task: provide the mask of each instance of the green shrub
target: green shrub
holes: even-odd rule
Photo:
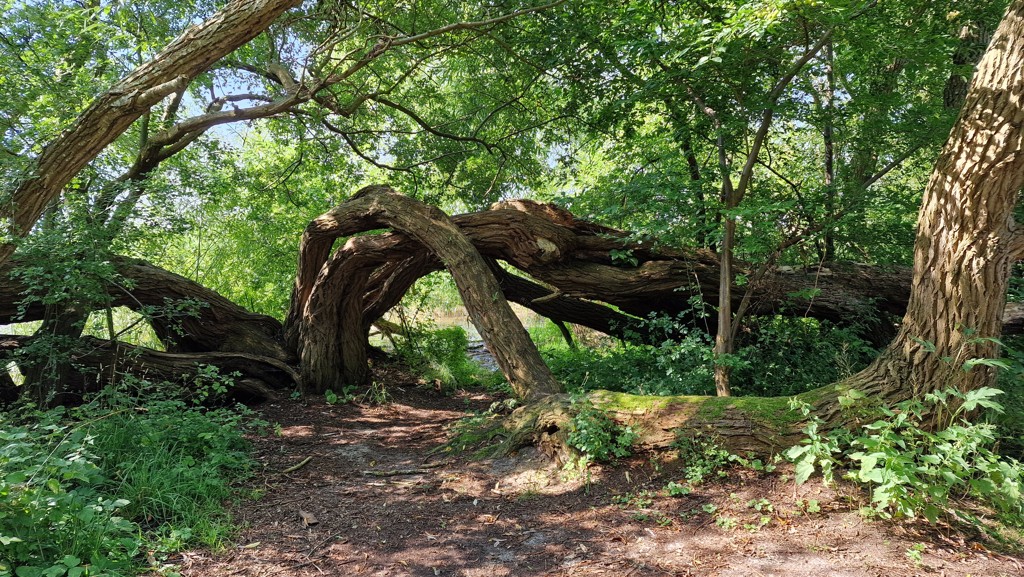
[[[677,436],[671,447],[677,450],[680,462],[685,465],[685,477],[690,485],[697,485],[713,474],[722,477],[726,476],[724,469],[730,462],[732,456],[729,451],[721,447],[712,439],[703,435],[687,436],[681,431],[677,431]]]
[[[568,444],[580,451],[589,462],[607,462],[615,459],[630,456],[631,447],[637,436],[630,427],[624,427],[616,423],[604,412],[596,408],[588,401],[576,396],[571,402],[575,413],[571,423],[571,429],[568,436]]]
[[[620,343],[598,348],[581,347],[571,350],[558,333],[557,339],[551,332],[554,327],[549,324],[551,328],[531,329],[531,335],[538,344],[542,355],[556,377],[568,390],[576,392],[600,389],[638,394],[655,395],[708,394],[714,391],[713,368],[710,342],[704,333],[690,330],[677,340],[665,339],[659,346]]]
[[[884,517],[906,517],[923,516],[933,522],[953,509],[950,500],[959,497],[972,497],[996,509],[1006,521],[1017,525],[1024,524],[1024,504],[1021,500],[1021,486],[1024,481],[1024,467],[1014,459],[1002,458],[991,450],[996,438],[996,427],[990,423],[968,421],[967,415],[982,408],[1000,412],[1001,406],[992,399],[1002,392],[989,387],[963,393],[950,389],[926,395],[923,399],[906,401],[891,407],[878,407],[879,418],[854,433],[838,431],[823,436],[817,432],[821,422],[813,418],[806,431],[808,439],[787,451],[785,455],[797,465],[797,481],[803,481],[816,469],[847,468],[846,477],[863,484],[871,490],[871,512]],[[849,406],[858,401],[857,394],[847,397],[845,404]],[[930,426],[937,417],[941,428],[933,432]],[[807,415],[810,408],[804,404],[800,409]]]
[[[158,556],[187,545],[221,546],[234,530],[224,510],[224,501],[232,496],[231,484],[250,473],[251,464],[243,434],[250,419],[244,410],[226,409],[206,410],[168,399],[139,405],[119,392],[105,391],[96,401],[69,414],[62,410],[21,416],[22,425],[0,425],[0,575],[34,576],[133,575],[146,563],[143,553],[151,550]],[[4,424],[17,422],[18,415],[4,415]]]
[[[52,411],[38,416],[37,424],[21,426],[4,425],[0,430],[0,543],[0,575],[10,575],[15,572],[21,577],[36,575],[83,575],[87,566],[89,575],[126,575],[142,545],[137,525],[119,514],[127,502],[111,496],[98,489],[106,480],[105,472],[96,464],[98,458],[93,451],[94,438],[81,428],[62,424],[62,411]]]
[[[552,324],[530,330],[531,334],[558,380],[572,391],[603,389],[629,393],[655,395],[706,395],[714,393],[714,359],[712,338],[702,331],[666,317],[653,317],[641,322],[660,343],[656,345],[614,344],[603,347],[570,349]],[[773,316],[747,319],[751,330],[743,340],[738,352],[727,359],[732,369],[732,388],[736,395],[785,396],[796,394],[837,380],[863,368],[878,353],[850,329],[836,327],[816,319]]]
[[[494,371],[487,371],[467,356],[468,338],[465,330],[457,326],[437,329],[419,329],[412,332],[401,352],[404,361],[414,370],[419,372],[426,380],[436,380],[446,387],[459,387],[473,384],[494,385],[504,382],[504,377],[492,378]]]
[[[876,351],[851,328],[837,327],[827,322],[812,318],[775,316],[749,318],[746,325],[750,330],[742,340],[737,355],[741,359],[732,372],[731,386],[734,395],[769,396],[790,396],[842,379],[862,369],[877,355]]]
[[[131,518],[144,521],[144,528],[154,530],[162,539],[174,531],[190,535],[185,541],[215,548],[222,546],[233,531],[222,505],[232,495],[231,484],[249,474],[252,462],[248,454],[248,444],[242,435],[245,429],[246,410],[233,409],[202,410],[188,407],[184,402],[167,400],[147,404],[143,416],[130,412],[119,412],[88,425],[87,429],[93,437],[99,466],[110,475],[101,488],[129,502],[122,511]]]

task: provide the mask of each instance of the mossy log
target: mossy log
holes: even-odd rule
[[[597,390],[586,394],[585,399],[620,425],[629,426],[636,435],[634,448],[644,451],[666,451],[681,437],[706,436],[720,446],[738,454],[773,455],[799,442],[805,418],[800,412],[789,408],[789,397],[766,397],[648,396]],[[568,436],[572,429],[572,420],[578,411],[570,396],[563,394],[550,396],[536,402],[525,405],[477,430],[464,433],[453,443],[457,445],[485,444],[479,450],[481,455],[494,457],[507,455],[527,446],[537,446],[550,457],[564,461],[573,451],[568,445]],[[799,399],[812,404],[830,396],[829,392],[838,385],[831,385],[800,395]]]

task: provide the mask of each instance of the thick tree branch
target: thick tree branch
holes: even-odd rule
[[[36,161],[33,175],[19,183],[13,194],[9,205],[0,206],[0,226],[4,235],[18,237],[27,235],[46,207],[75,175],[154,104],[167,95],[180,90],[189,80],[205,70],[215,62],[256,36],[286,10],[300,4],[302,0],[233,0],[226,7],[202,24],[189,28],[152,59],[139,67],[100,96],[79,116],[71,127],[46,147]],[[8,259],[14,250],[14,244],[5,239],[0,246],[0,264]]]

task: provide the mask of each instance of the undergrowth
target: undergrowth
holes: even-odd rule
[[[439,383],[443,387],[448,390],[475,385],[490,388],[500,388],[505,384],[503,376],[495,371],[487,370],[467,356],[468,338],[466,331],[458,326],[435,328],[425,325],[408,331],[408,336],[400,340],[399,352],[402,359],[411,369],[419,373],[425,380]]]
[[[599,346],[570,348],[552,323],[534,328],[530,332],[557,379],[573,392],[600,389],[644,395],[714,395],[714,358],[711,339],[705,332],[663,317],[644,320],[645,327],[660,343],[655,345],[640,345],[608,340]],[[849,329],[838,327],[816,319],[775,316],[751,318],[737,353],[727,360],[733,368],[731,386],[735,395],[790,396],[838,380],[861,369],[876,355],[876,351]]]
[[[247,476],[253,466],[243,434],[253,419],[245,408],[206,409],[170,399],[139,402],[120,392],[107,390],[91,403],[70,411],[60,408],[45,412],[26,410],[4,415],[0,433],[0,575],[63,577],[133,575],[145,569],[159,569],[161,559],[186,546],[223,547],[235,531],[223,504],[233,496],[232,485]]]
[[[580,452],[584,460],[583,464],[591,462],[608,462],[631,455],[631,448],[637,436],[629,426],[623,426],[615,422],[603,411],[597,408],[584,397],[578,396],[572,398],[573,414],[567,439],[568,444]]]
[[[969,498],[989,508],[1007,525],[1024,526],[1024,504],[1020,491],[1024,480],[1024,466],[1014,459],[1001,456],[994,451],[998,431],[994,424],[968,418],[979,409],[1001,412],[1003,407],[993,399],[1003,392],[990,387],[966,392],[947,389],[894,405],[875,408],[878,418],[856,430],[839,429],[824,433],[820,431],[821,421],[812,415],[810,405],[794,400],[793,407],[809,417],[804,441],[786,451],[785,456],[795,463],[796,481],[802,483],[818,470],[829,483],[836,472],[842,471],[844,477],[865,486],[870,492],[870,504],[864,512],[886,518],[924,517],[933,523],[940,518],[961,519],[983,526],[981,517],[967,511],[959,500]],[[845,406],[854,407],[864,396],[859,392],[851,391],[839,401]],[[941,419],[938,428],[932,426],[936,418]]]

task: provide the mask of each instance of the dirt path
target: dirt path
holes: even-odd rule
[[[264,419],[278,425],[279,434],[256,440],[257,452],[266,469],[252,484],[259,497],[238,507],[234,515],[243,528],[237,545],[217,555],[195,550],[173,560],[184,577],[356,575],[363,576],[734,576],[1024,576],[1022,559],[997,554],[960,537],[913,533],[912,529],[864,519],[856,513],[858,495],[839,496],[814,482],[798,488],[777,473],[768,476],[733,468],[726,478],[703,485],[686,497],[671,498],[662,490],[669,481],[681,479],[682,464],[640,456],[607,470],[592,470],[589,479],[559,480],[560,474],[535,455],[524,454],[511,461],[473,462],[460,455],[432,455],[428,452],[446,440],[446,427],[472,411],[488,407],[490,397],[463,393],[450,398],[416,387],[393,388],[392,403],[379,407],[287,401],[260,407]],[[806,513],[796,505],[798,499],[819,501],[820,513]],[[280,473],[309,457],[310,462],[292,473]],[[912,552],[923,547],[919,561]]]

